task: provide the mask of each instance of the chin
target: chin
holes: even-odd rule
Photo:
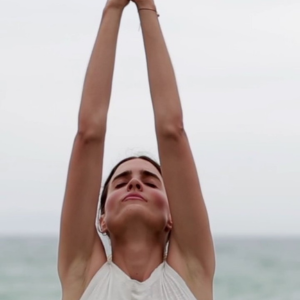
[[[120,215],[122,222],[127,223],[129,222],[127,221],[131,221],[134,223],[138,222],[147,223],[151,223],[153,227],[153,225],[165,222],[165,218],[163,214],[158,214],[158,212],[156,211],[149,210],[149,209],[146,205],[135,203],[137,204],[128,205],[128,207],[124,208],[123,212]]]

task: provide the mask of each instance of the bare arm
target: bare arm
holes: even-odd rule
[[[176,258],[183,257],[188,269],[195,274],[199,272],[212,278],[215,266],[214,252],[208,217],[200,186],[196,168],[183,123],[183,118],[179,95],[173,68],[156,13],[148,10],[139,10],[147,61],[149,82],[155,118],[156,133],[163,176],[167,192],[173,223],[172,235],[171,235],[168,259],[177,265]],[[150,0],[136,0],[137,6],[155,8],[154,2]]]
[[[100,26],[87,70],[84,84],[79,114],[78,131],[75,137],[69,167],[61,219],[58,267],[60,279],[64,287],[72,285],[72,298],[80,298],[76,296],[84,287],[74,283],[79,281],[83,284],[87,275],[96,271],[107,260],[104,249],[95,227],[95,220],[101,182],[107,115],[111,93],[112,81],[118,33],[123,9],[107,4],[103,12]]]

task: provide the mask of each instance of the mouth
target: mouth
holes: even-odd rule
[[[130,194],[126,196],[123,200],[124,202],[132,200],[135,201],[140,201],[147,202],[144,198],[137,194]]]

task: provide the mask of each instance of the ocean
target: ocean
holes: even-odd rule
[[[300,300],[300,238],[224,238],[214,238],[216,251],[217,265],[214,286],[214,300]],[[1,237],[0,242],[0,300],[61,300],[61,289],[57,273],[57,254],[58,242],[57,238],[25,237]]]

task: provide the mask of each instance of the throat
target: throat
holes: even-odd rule
[[[147,243],[136,242],[132,242],[125,245],[112,243],[112,259],[113,263],[117,265],[120,269],[132,279],[142,282],[146,281],[151,275],[156,268],[163,262],[164,256],[164,247],[159,244],[155,245]]]

